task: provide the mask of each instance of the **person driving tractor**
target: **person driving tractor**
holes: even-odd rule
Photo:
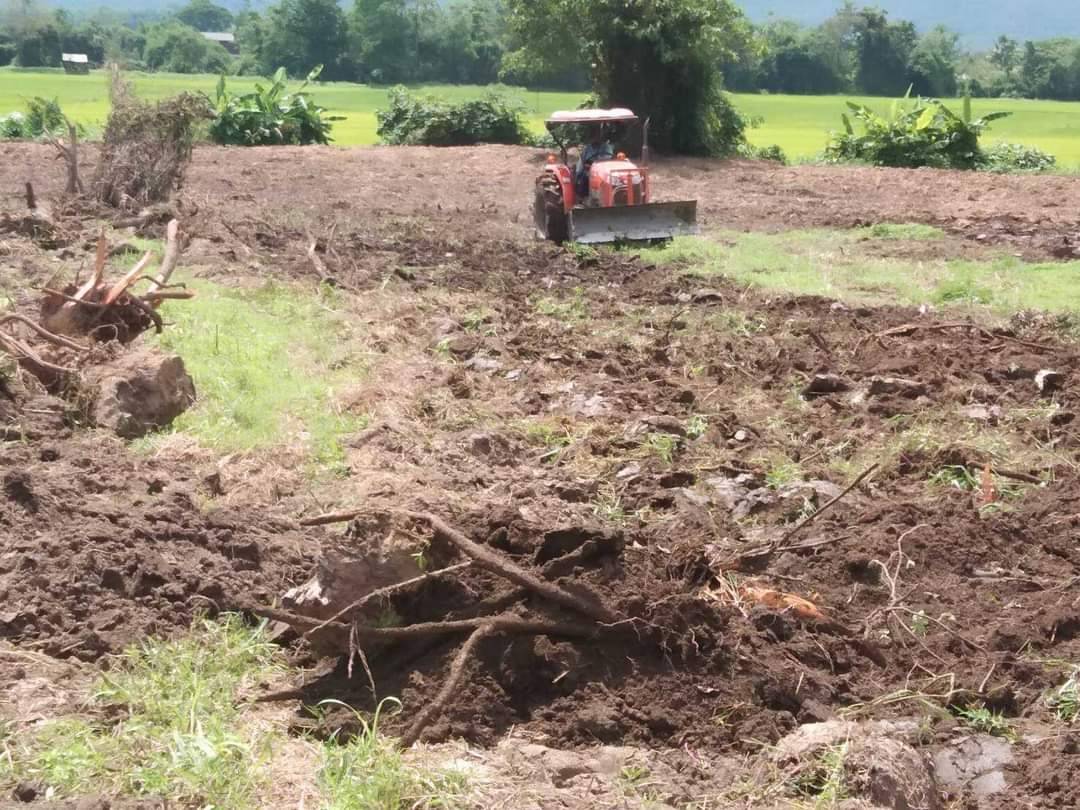
[[[614,154],[612,145],[608,140],[603,126],[595,125],[589,128],[589,141],[582,149],[576,169],[576,192],[581,199],[587,198],[589,193],[589,174],[592,164],[597,161],[610,160]]]

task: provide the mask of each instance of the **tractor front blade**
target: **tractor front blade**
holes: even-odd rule
[[[661,240],[697,233],[697,201],[680,201],[605,208],[575,208],[570,213],[569,234],[571,241],[586,244],[594,244],[625,241]]]

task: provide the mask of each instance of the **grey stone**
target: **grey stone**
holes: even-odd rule
[[[110,429],[123,438],[134,439],[168,426],[196,401],[196,392],[192,378],[187,373],[183,361],[179,356],[162,354],[150,349],[142,349],[123,354],[116,360],[106,365],[93,367],[84,372],[84,380],[96,393],[91,410],[92,419],[97,426]]]
[[[1012,763],[1014,759],[1011,743],[1001,738],[985,735],[977,735],[964,738],[951,744],[937,753],[934,758],[934,766],[937,779],[943,787],[957,793],[969,790],[980,796],[989,796],[1004,790],[1007,786],[1003,771],[1004,767]]]

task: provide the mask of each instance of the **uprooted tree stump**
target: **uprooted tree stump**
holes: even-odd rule
[[[152,252],[147,252],[134,267],[117,280],[109,281],[104,276],[108,247],[104,234],[99,238],[93,275],[82,285],[69,285],[62,289],[46,288],[41,307],[41,325],[54,334],[73,336],[87,336],[99,342],[113,340],[125,344],[152,328],[161,333],[164,324],[157,310],[163,300],[173,298],[190,298],[190,291],[170,286],[169,282],[181,254],[181,239],[178,222],[172,219],[167,228],[165,252],[157,275],[151,278],[145,273],[153,257]],[[139,296],[133,292],[134,286],[143,279],[150,282],[148,290]]]
[[[401,740],[406,747],[419,740],[426,728],[441,715],[459,692],[471,660],[482,640],[500,636],[543,636],[580,641],[625,632],[630,639],[647,637],[634,624],[584,588],[568,589],[527,570],[492,548],[476,543],[438,517],[429,513],[402,511],[382,515],[375,527],[387,527],[392,519],[424,525],[431,530],[430,557],[443,567],[414,575],[394,549],[384,549],[343,575],[363,590],[353,591],[357,598],[342,606],[327,597],[325,571],[311,582],[290,592],[288,602],[297,608],[315,607],[317,617],[266,607],[253,607],[253,612],[288,625],[323,649],[347,656],[351,673],[353,659],[358,657],[370,677],[365,651],[402,641],[459,636],[465,637],[439,693],[414,719]],[[487,605],[491,613],[468,618],[426,622],[402,626],[379,626],[365,616],[365,609],[377,603],[377,599],[417,587],[433,579],[453,576],[469,566],[482,569],[513,584],[522,597],[531,596],[536,604],[526,616],[512,610],[512,605]],[[345,514],[319,520],[327,523],[332,518],[347,519],[358,516]],[[466,560],[445,566],[456,556]],[[381,557],[386,566],[378,567],[375,559]],[[377,582],[389,580],[389,584],[373,587]],[[338,608],[328,616],[331,604]]]

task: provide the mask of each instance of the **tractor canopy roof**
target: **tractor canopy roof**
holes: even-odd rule
[[[624,108],[613,108],[611,109],[592,109],[554,112],[545,122],[547,126],[566,124],[597,124],[621,122],[633,122],[639,119],[631,110]]]

